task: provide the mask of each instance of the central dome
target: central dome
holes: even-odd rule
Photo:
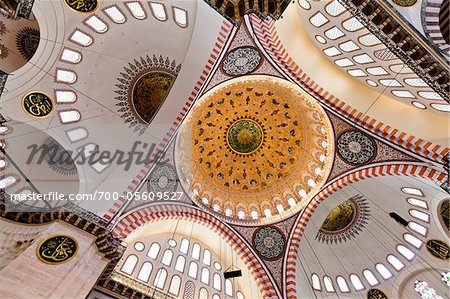
[[[234,220],[270,218],[276,214],[288,215],[293,210],[299,210],[323,183],[331,168],[332,140],[331,129],[326,115],[318,104],[298,87],[278,78],[266,76],[247,76],[228,81],[209,92],[196,103],[179,132],[177,144],[176,159],[180,179],[185,189],[199,205],[209,208],[214,213]]]
[[[238,154],[250,154],[256,151],[261,145],[263,141],[263,130],[259,124],[255,121],[250,119],[239,119],[230,125],[226,137],[227,143],[234,152]]]

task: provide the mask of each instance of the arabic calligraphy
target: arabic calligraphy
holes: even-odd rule
[[[45,263],[52,264],[60,264],[65,262],[69,260],[74,257],[78,249],[78,245],[76,240],[70,236],[62,235],[56,235],[48,238],[41,242],[37,248],[37,255],[40,260]]]
[[[49,115],[53,110],[54,106],[52,100],[45,94],[41,92],[35,91],[37,92],[31,92],[25,95],[22,100],[22,107],[27,114],[33,117],[39,118],[43,118]]]
[[[72,9],[78,12],[83,13],[88,13],[92,12],[96,10],[98,6],[98,1],[96,0],[65,0],[66,5],[67,5]]]
[[[372,289],[368,291],[367,295],[367,299],[388,299],[388,297],[381,291],[377,289]]]
[[[450,257],[450,248],[447,243],[443,241],[435,239],[431,239],[427,241],[426,246],[429,253],[437,258],[445,260],[448,260]]]

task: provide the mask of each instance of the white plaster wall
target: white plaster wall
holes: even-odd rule
[[[70,225],[60,221],[51,224],[48,229],[42,232],[32,245],[27,248],[23,253],[0,272],[0,288],[3,298],[33,298],[37,299],[60,298],[85,298],[108,263],[108,260],[100,254],[94,242],[95,237]],[[42,240],[54,234],[66,234],[72,236],[77,240],[79,247],[77,254],[68,262],[58,265],[51,265],[41,262],[36,255],[36,247]]]

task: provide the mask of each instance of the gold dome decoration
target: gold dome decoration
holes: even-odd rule
[[[347,200],[341,204],[336,207],[330,212],[322,225],[321,229],[325,231],[330,232],[340,231],[348,227],[353,221],[355,217],[355,206],[351,200]]]
[[[180,130],[177,139],[176,159],[179,178],[184,188],[197,204],[230,221],[243,222],[269,222],[299,211],[319,190],[325,181],[331,169],[333,149],[332,130],[327,116],[315,100],[297,86],[281,79],[269,76],[256,75],[237,78],[226,82],[214,88],[197,101]]]
[[[251,119],[244,119],[239,119],[230,125],[228,129],[226,134],[226,138],[227,144],[232,151],[239,155],[244,155],[251,154],[258,150],[263,143],[264,137],[264,131],[261,125],[257,122]]]

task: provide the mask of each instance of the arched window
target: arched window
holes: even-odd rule
[[[147,256],[153,259],[156,259],[158,255],[160,250],[160,245],[156,242],[152,244],[148,252]]]
[[[85,23],[86,25],[98,33],[103,33],[107,31],[108,30],[108,26],[100,19],[96,16],[94,15],[90,17],[85,21]]]
[[[231,280],[230,279],[226,279],[225,282],[225,294],[231,297],[233,294],[233,284]]]
[[[175,266],[175,270],[176,270],[182,273],[184,272],[185,263],[186,261],[185,257],[180,255],[181,256],[178,256]]]
[[[221,291],[221,279],[219,274],[215,273],[213,277],[213,288],[219,291]]]
[[[63,110],[59,111],[59,117],[62,123],[67,124],[67,123],[71,123],[79,121],[81,119],[81,115],[77,110],[73,110],[73,109],[71,110]]]
[[[201,275],[201,282],[207,284],[209,284],[209,269],[205,267],[206,268],[202,268]]]
[[[397,271],[401,270],[404,266],[404,265],[397,257],[393,255],[389,255],[387,258],[387,260]]]
[[[403,235],[404,240],[406,241],[415,247],[419,249],[421,247],[422,243],[422,241],[416,237],[408,233],[407,233]]]
[[[185,28],[187,26],[188,22],[188,16],[186,11],[182,9],[175,7],[173,7],[173,12],[175,21],[179,27]]]
[[[77,76],[74,72],[66,70],[58,69],[56,75],[56,77],[57,81],[67,83],[73,83],[77,80]]]
[[[205,288],[201,288],[199,292],[199,299],[208,299],[208,293],[206,289]]]
[[[236,298],[239,299],[244,299],[244,296],[242,292],[238,291],[237,293],[236,291]]]
[[[81,45],[85,47],[90,46],[93,42],[93,38],[89,35],[79,30],[77,30],[71,35],[70,40],[73,42]]]
[[[374,286],[378,284],[379,282],[372,272],[369,270],[367,269],[363,271],[363,274],[368,283],[372,286]]]
[[[180,289],[181,283],[181,279],[178,275],[174,275],[171,280],[170,286],[169,289],[169,293],[174,295],[177,296],[178,296]]]
[[[9,176],[0,180],[0,189],[4,189],[14,184],[17,180],[16,178],[12,176]],[[2,144],[1,142],[0,145]]]
[[[129,255],[126,260],[121,269],[121,271],[127,274],[129,274],[131,275],[135,268],[138,261],[138,259],[136,255]]]
[[[167,17],[164,4],[159,3],[155,3],[151,2],[150,5],[154,17],[161,21],[165,21],[167,18]]]
[[[61,60],[65,61],[66,62],[73,63],[75,64],[80,62],[82,58],[81,53],[78,52],[67,48],[65,48],[62,53],[61,56]],[[59,102],[61,102],[60,97],[58,98]],[[68,102],[74,102],[72,101],[65,101]],[[68,91],[71,93],[73,92]]]
[[[162,258],[161,263],[165,265],[170,266],[173,256],[173,252],[169,249],[166,249],[168,250],[165,250]]]
[[[336,280],[340,290],[342,291],[340,292],[346,293],[350,291],[347,284],[346,280],[341,276],[338,276]]]
[[[174,239],[170,238],[172,239],[170,239],[167,241],[169,246],[172,247],[176,247],[177,243]]]
[[[426,236],[427,232],[427,229],[423,226],[413,221],[410,221],[408,225],[411,229],[420,234],[424,236]]]
[[[195,262],[191,262],[189,266],[188,276],[189,276],[195,279],[196,277],[197,279],[197,274],[198,266]]]
[[[199,244],[197,243],[196,242],[193,246],[192,254],[192,258],[197,259],[195,260],[199,260],[200,256],[200,249],[201,249]]]
[[[136,19],[144,19],[146,18],[146,14],[141,4],[142,3],[135,1],[137,2],[129,2],[125,3],[125,4],[132,14]]]
[[[419,208],[427,209],[428,207],[426,202],[422,200],[410,197],[408,198],[407,199],[408,203],[414,206],[421,207]]]
[[[207,249],[204,250],[203,259],[203,263],[206,265],[210,266],[211,264],[211,252]]]
[[[415,254],[410,250],[406,247],[402,245],[398,245],[397,247],[397,251],[408,260],[410,261],[414,258]]]
[[[313,274],[311,280],[312,278],[312,285],[315,290],[319,290],[320,292],[321,288],[320,280],[317,274]]]
[[[134,245],[135,250],[139,252],[143,251],[145,249],[145,245],[141,242],[136,242]]]
[[[137,279],[145,282],[148,282],[150,276],[152,271],[152,264],[149,262],[144,262],[139,273],[137,277]]]
[[[167,272],[166,270],[161,268],[162,269],[159,269],[156,275],[154,282],[154,286],[155,286],[158,288],[163,289],[166,281],[167,276]]]
[[[104,8],[104,12],[114,23],[121,24],[126,22],[126,20],[125,16],[120,10],[117,6],[112,6],[105,9]]]
[[[323,279],[326,291],[329,292],[334,292],[334,289],[331,278],[329,276],[325,276]]]
[[[221,263],[215,262],[214,264],[214,268],[218,271],[220,271],[222,268],[223,267],[219,264]]]
[[[402,189],[401,187],[402,192],[403,192],[410,195],[420,196],[423,197],[424,195],[420,189],[407,187],[403,187]]]
[[[355,290],[359,291],[363,289],[364,289],[364,287],[361,281],[357,275],[355,274],[351,274],[350,276],[350,280],[352,284],[355,289]]]
[[[415,209],[413,209],[409,211],[410,215],[420,220],[425,222],[429,222],[429,215],[423,212],[419,211]]]
[[[173,238],[167,238],[167,245],[163,245],[165,241],[157,239],[149,240],[136,240],[131,242],[128,249],[133,253],[131,255],[125,254],[119,271],[134,278],[139,282],[157,288],[174,297],[181,297],[185,299],[198,299],[202,296],[206,299],[221,299],[225,298],[243,299],[243,295],[240,291],[239,286],[234,284],[234,280],[225,280],[221,273],[223,268],[218,257],[212,251],[197,240],[189,240],[182,237],[178,238],[174,236]],[[199,293],[204,288],[203,295]],[[137,254],[134,252],[142,252]],[[139,254],[143,254],[142,258]]]
[[[386,266],[380,263],[377,263],[375,267],[379,274],[386,280],[392,277],[392,273],[388,270]]]
[[[82,128],[77,128],[72,130],[66,131],[66,133],[69,139],[72,143],[79,141],[86,138],[88,135],[88,133],[86,129]]]
[[[180,247],[180,252],[184,253],[185,254],[189,253],[188,252],[189,246],[189,240],[188,240],[184,238],[185,239],[182,239]]]

